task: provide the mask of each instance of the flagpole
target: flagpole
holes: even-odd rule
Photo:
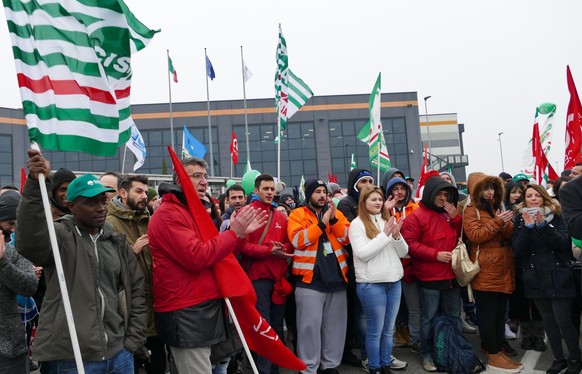
[[[248,121],[247,114],[246,91],[245,68],[243,53],[243,46],[241,46],[241,61],[242,65],[243,85],[243,101],[244,109],[245,131],[245,137],[246,145],[247,159],[250,163],[250,153],[249,138]]]
[[[170,121],[171,141],[171,146],[174,151],[174,145],[174,140],[173,121],[172,100],[171,89],[170,64],[169,49],[167,50],[168,68],[168,79],[169,97],[169,101]]]
[[[208,122],[209,135],[210,157],[210,162],[211,176],[214,176],[213,147],[212,141],[211,120],[210,111],[209,92],[208,73],[206,48],[204,48],[205,55],[206,81],[207,100]]]
[[[124,174],[124,171],[126,159],[127,147],[127,142],[124,147],[123,160],[122,164],[121,173]]]
[[[254,374],[258,374],[258,370],[255,363],[245,338],[244,337],[243,333],[229,298],[225,297],[224,299],[227,306],[228,311],[232,319],[244,348],[246,354]]]
[[[74,322],[73,315],[63,269],[62,263],[52,216],[44,174],[39,173],[38,178],[46,221],[48,228],[53,257],[62,298],[67,323],[69,330],[73,351],[78,373],[85,374],[81,353]],[[40,152],[40,148],[37,142],[32,142],[31,148]]]
[[[378,145],[379,143],[377,158],[377,163],[378,181],[377,185],[380,186],[381,186],[381,175],[380,164],[381,162],[380,157],[380,153],[382,146],[382,141],[383,137],[382,130],[381,131],[382,127],[381,125],[378,130],[380,130],[378,134]]]

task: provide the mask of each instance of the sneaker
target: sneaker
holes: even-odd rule
[[[517,336],[510,328],[508,324],[505,324],[505,338],[508,340],[514,340],[518,337]]]
[[[554,359],[552,365],[549,369],[546,370],[546,374],[560,374],[568,365],[566,359],[562,359],[558,360],[559,359]]]
[[[567,368],[564,374],[579,374],[582,370],[582,361],[578,360],[576,360],[568,359],[567,364]]]
[[[519,329],[519,319],[515,318],[517,319],[511,319],[508,321],[508,325],[511,331],[517,334]]]
[[[470,324],[464,319],[463,318],[462,325],[462,332],[464,333],[468,333],[472,334],[477,332],[477,327],[473,326]]]
[[[414,342],[409,345],[409,348],[412,353],[420,353],[420,342]]]
[[[487,354],[488,359],[487,368],[489,370],[494,370],[506,373],[518,373],[522,370],[508,362],[501,353],[496,354]]]
[[[363,360],[361,360],[361,366],[364,372],[369,373],[368,360],[367,358]]]
[[[505,360],[513,366],[514,366],[520,369],[521,370],[523,370],[524,366],[521,362],[512,360],[512,359],[508,357],[505,353],[501,352],[500,353]]]
[[[478,325],[478,321],[477,314],[473,311],[474,312],[466,313],[465,320],[468,323],[475,327]]]
[[[517,352],[510,346],[507,340],[502,340],[502,351],[506,356],[513,357],[517,356]]]
[[[423,369],[428,372],[436,372],[437,370],[436,366],[434,364],[431,358],[424,358],[422,362]]]
[[[408,365],[408,363],[404,361],[402,361],[398,359],[393,355],[391,355],[391,359],[392,359],[390,366],[390,369],[395,370],[401,370],[405,369]]]

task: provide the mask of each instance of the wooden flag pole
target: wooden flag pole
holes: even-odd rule
[[[39,174],[38,178],[43,204],[46,221],[49,233],[50,241],[54,260],[65,312],[66,319],[71,339],[77,370],[79,374],[85,373],[72,312],[69,296],[66,285],[62,263],[52,216],[44,174]],[[37,142],[32,142],[31,148],[40,152],[40,148]]]

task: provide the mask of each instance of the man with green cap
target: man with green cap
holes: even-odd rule
[[[78,177],[67,186],[66,200],[71,214],[57,219],[54,224],[64,275],[66,281],[80,349],[85,370],[94,373],[106,373],[125,374],[134,372],[133,355],[142,351],[145,340],[146,314],[143,286],[144,278],[135,256],[122,235],[114,233],[110,224],[106,222],[107,204],[106,192],[111,192],[111,188],[103,186],[95,176],[89,174]],[[41,173],[48,177],[51,165],[37,150],[28,150],[29,159],[27,163],[29,172],[22,195],[22,201],[17,211],[16,240],[19,244],[17,249],[25,258],[44,268],[47,288],[34,344],[34,359],[41,361],[42,373],[58,373],[76,366],[69,332],[62,304],[62,299],[51,248],[38,178]]]

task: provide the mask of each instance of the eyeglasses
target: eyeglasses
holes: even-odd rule
[[[207,180],[209,179],[209,175],[207,173],[195,172],[197,173],[190,174],[189,177],[196,179],[201,179],[203,178]]]

